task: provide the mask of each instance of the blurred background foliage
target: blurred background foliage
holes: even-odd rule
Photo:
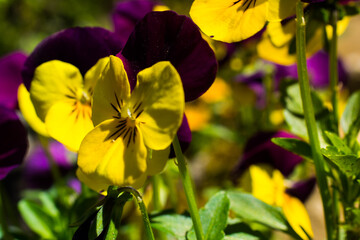
[[[112,30],[111,17],[111,13],[114,6],[119,0],[57,0],[53,1],[43,0],[0,0],[0,56],[1,56],[16,50],[21,50],[30,53],[39,42],[51,34],[66,28],[78,26],[98,26]],[[192,0],[186,0],[182,1],[174,0],[166,0],[162,2],[174,10],[181,14],[188,14]]]

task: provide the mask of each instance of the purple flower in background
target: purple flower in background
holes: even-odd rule
[[[133,89],[135,85],[137,73],[143,69],[147,68],[160,61],[170,61],[176,69],[181,77],[184,89],[186,101],[190,101],[195,99],[202,95],[212,84],[215,78],[217,70],[217,62],[214,53],[207,43],[202,37],[197,27],[189,17],[179,15],[171,11],[153,12],[147,14],[136,26],[123,49],[118,55],[123,61],[128,74],[130,83]]]
[[[99,59],[111,55],[115,55],[120,51],[122,46],[120,37],[116,34],[102,28],[96,27],[77,27],[64,30],[54,34],[42,41],[30,55],[25,62],[22,73],[24,84],[29,91],[30,86],[36,67],[45,62],[52,60],[60,60],[71,64],[77,67],[83,76]]]
[[[307,64],[310,81],[311,85],[316,88],[324,88],[328,87],[329,83],[329,55],[324,51],[319,51],[307,60]],[[275,76],[276,82],[280,82],[280,80],[287,77],[297,79],[298,77],[297,72],[297,68],[296,64],[288,66],[276,65]],[[345,70],[344,66],[341,60],[339,58],[338,63],[338,70],[339,82],[346,83],[347,81],[347,74]]]
[[[274,168],[279,170],[284,176],[289,176],[293,171],[297,165],[303,161],[303,158],[288,151],[278,146],[271,141],[272,138],[299,138],[285,131],[278,131],[276,132],[259,132],[248,140],[242,157],[239,163],[233,173],[233,177],[235,180],[247,169],[254,164],[265,163],[270,165]],[[312,191],[315,184],[315,178],[311,178],[306,180],[295,183],[291,188],[287,189],[287,192],[303,201],[307,198]]]
[[[23,160],[28,147],[27,132],[26,130],[20,121],[14,110],[8,108],[4,106],[0,105],[0,130],[1,134],[0,151],[0,180],[6,177],[9,172],[13,169],[17,167],[21,164]]]
[[[22,83],[21,70],[23,66],[26,59],[26,55],[21,52],[14,52],[5,56],[0,59],[0,104],[10,109],[14,109],[17,108],[17,93],[19,85]]]
[[[297,138],[296,136],[284,131],[279,131],[275,132],[260,132],[255,135],[248,140],[245,146],[244,152],[242,158],[239,163],[234,173],[238,176],[246,169],[253,164],[263,163],[267,163],[271,165],[275,168],[279,170],[284,176],[288,176],[294,169],[296,165],[302,162],[304,160],[299,156],[294,154],[278,146],[271,141],[272,138],[280,137],[285,138]]]
[[[30,188],[46,188],[50,187],[54,179],[53,179],[49,162],[47,155],[43,147],[38,143],[31,152],[27,158],[26,162],[24,166],[24,173],[25,185]],[[61,173],[65,173],[72,169],[74,164],[69,161],[67,155],[67,151],[64,146],[60,143],[52,140],[49,144],[49,151]]]
[[[128,38],[134,29],[136,24],[148,13],[151,12],[156,4],[155,1],[147,0],[130,0],[117,3],[112,14],[112,18],[114,27],[114,31],[118,34],[121,40],[121,43],[125,44]]]

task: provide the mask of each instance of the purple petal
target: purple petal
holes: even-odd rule
[[[188,148],[190,145],[192,137],[191,131],[190,129],[186,115],[184,113],[182,123],[177,133],[177,136],[179,140],[182,151],[183,152],[185,152]],[[170,154],[169,158],[173,158],[175,157],[175,153],[173,147],[171,146]]]
[[[303,202],[305,202],[312,192],[315,186],[316,182],[316,178],[314,177],[313,177],[306,180],[297,182],[290,188],[286,190],[287,193],[299,199]]]
[[[115,55],[122,49],[121,40],[118,35],[107,30],[97,27],[77,27],[64,30],[54,34],[42,41],[31,54],[26,61],[22,73],[24,84],[29,89],[36,67],[45,62],[55,59],[70,63],[78,68],[83,76],[100,58],[110,55]]]
[[[124,46],[128,38],[134,29],[137,22],[141,20],[146,14],[152,11],[155,5],[155,1],[145,0],[127,0],[129,1],[120,2],[116,5],[114,10],[112,14],[112,17],[115,33],[117,33],[121,39]]]
[[[154,64],[160,61],[170,61],[178,71],[182,80],[185,93],[185,100],[190,101],[195,99],[202,95],[211,85],[215,78],[217,70],[217,62],[214,54],[206,41],[202,38],[197,26],[193,23],[191,19],[185,16],[177,15],[175,12],[169,11],[163,12],[152,12],[147,14],[136,26],[134,31],[130,36],[122,52],[117,56],[124,60],[126,69],[129,76],[132,88],[135,86],[136,76],[137,72]]]
[[[17,106],[17,91],[19,86],[22,82],[21,74],[21,70],[23,66],[26,59],[26,55],[21,52],[14,52],[5,56],[0,59],[0,104],[8,108],[15,109]]]
[[[28,147],[27,132],[26,130],[20,121],[14,110],[10,109],[0,105],[0,130],[2,137],[0,141],[0,180],[6,177],[7,174],[14,168],[20,165],[23,160]]]
[[[266,163],[272,165],[274,168],[279,170],[284,176],[288,176],[294,169],[296,165],[303,161],[302,158],[282,148],[271,142],[271,139],[276,137],[293,138],[298,138],[291,134],[284,131],[279,131],[277,132],[260,132],[255,135],[249,139],[245,147],[242,159],[236,168],[234,172],[234,176],[237,177],[241,175],[244,170],[248,168],[251,164]]]
[[[43,147],[39,144],[34,147],[32,152],[28,155],[27,161],[25,165],[24,172],[27,187],[34,188],[47,188],[52,185],[53,180],[50,166],[49,161]],[[66,154],[67,152],[64,146],[58,142],[53,141],[49,143],[49,147],[50,153],[58,167],[61,172],[64,173],[68,172],[74,166],[69,162]]]
[[[323,88],[328,87],[329,83],[329,55],[324,51],[319,51],[307,60],[307,66],[311,84],[316,88]],[[275,77],[278,81],[283,78],[288,77],[298,79],[297,68],[296,64],[288,66],[276,65],[276,70]],[[347,83],[347,74],[345,70],[344,66],[341,60],[339,58],[338,63],[338,72],[339,82]]]

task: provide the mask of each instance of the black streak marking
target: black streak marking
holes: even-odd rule
[[[137,119],[141,113],[144,111],[142,109],[136,116]]]
[[[114,110],[119,114],[120,114],[119,110],[111,103],[110,103]]]

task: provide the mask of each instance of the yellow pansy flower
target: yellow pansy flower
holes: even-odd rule
[[[190,15],[193,20],[205,34],[216,40],[227,42],[237,42],[252,36],[261,30],[265,25],[267,21],[279,21],[294,13],[295,5],[295,1],[271,0],[221,0],[195,0],[192,5],[190,11]]]
[[[73,151],[78,151],[81,142],[85,136],[93,127],[91,120],[91,98],[94,87],[99,76],[104,66],[106,59],[100,59],[98,63],[87,72],[83,78],[78,68],[71,64],[57,60],[47,61],[36,68],[33,79],[31,83],[30,94],[30,98],[34,106],[37,115],[42,122],[44,122],[48,135],[63,144],[69,149]]]
[[[249,169],[252,183],[252,194],[257,198],[261,200],[270,205],[281,207],[286,218],[289,223],[296,233],[303,239],[309,239],[306,234],[306,233],[313,238],[313,233],[311,225],[310,219],[304,206],[302,202],[298,199],[289,195],[285,192],[286,188],[284,182],[284,178],[280,171],[276,170],[273,171],[271,177],[267,172],[267,171],[255,165],[251,165]],[[304,229],[306,232],[305,234]]]
[[[78,157],[78,169],[77,174],[78,178],[94,190],[106,194],[106,190],[110,185],[121,186],[129,185],[138,188],[142,186],[147,176],[159,173],[164,167],[168,158],[170,145],[177,131],[181,124],[184,110],[184,93],[180,76],[170,62],[159,62],[139,72],[137,76],[137,84],[131,93],[127,75],[122,61],[114,56],[110,56],[107,64],[94,90],[92,106],[92,118],[95,128],[87,134],[81,144]]]

